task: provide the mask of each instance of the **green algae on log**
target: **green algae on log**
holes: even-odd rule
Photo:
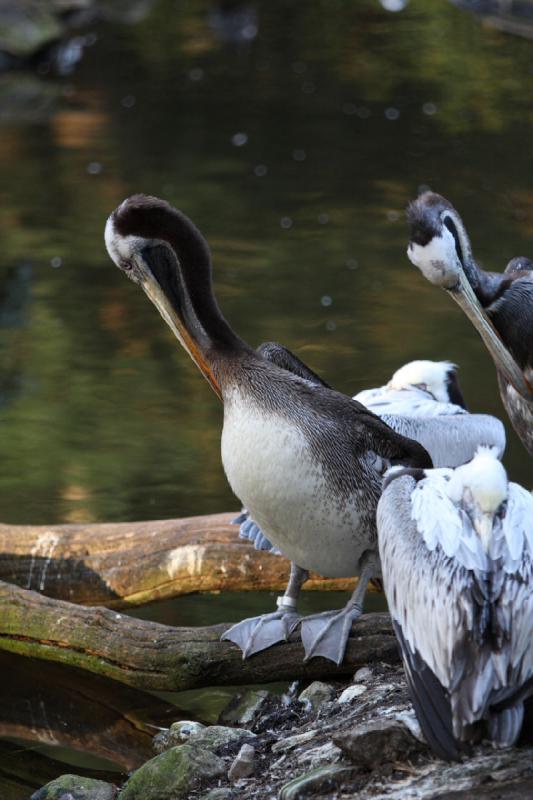
[[[44,597],[38,593],[0,582],[0,648],[23,655],[71,665],[141,689],[177,691],[216,685],[239,685],[249,683],[268,683],[274,680],[312,680],[350,675],[359,666],[377,662],[396,663],[400,660],[388,613],[366,614],[353,626],[344,661],[340,667],[320,657],[304,663],[304,651],[297,631],[289,639],[244,661],[240,650],[230,642],[220,642],[220,636],[230,626],[225,624],[198,628],[172,627],[134,618],[100,607],[86,607]]]

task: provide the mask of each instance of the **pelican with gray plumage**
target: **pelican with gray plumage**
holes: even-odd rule
[[[360,584],[344,610],[318,617],[314,635],[306,647],[307,658],[318,654],[341,662],[352,622],[362,614],[362,602],[368,579],[379,575],[375,514],[384,471],[392,464],[431,467],[431,459],[422,446],[394,432],[379,418],[358,403],[331,389],[314,385],[261,356],[236,335],[222,315],[212,290],[210,252],[202,235],[186,216],[158,198],[138,194],[124,201],[109,217],[104,238],[110,257],[127,276],[141,286],[225,406],[221,446],[223,466],[232,489],[250,511],[267,536],[292,562],[291,578],[276,612],[235,625],[231,637],[247,654],[286,638],[299,619],[295,612],[296,596],[309,568],[329,577],[359,575]]]
[[[448,200],[432,192],[426,192],[410,205],[407,212],[411,230],[407,256],[430,282],[447,290],[461,307],[478,331],[495,363],[502,402],[517,433],[528,452],[533,456],[533,261],[525,257],[513,258],[502,273],[487,272],[480,268],[473,256],[470,240],[460,216]]]
[[[492,448],[480,448],[472,461],[453,470],[390,470],[377,510],[378,537],[384,587],[402,655],[413,704],[427,741],[440,757],[457,760],[474,743],[485,738],[501,748],[514,744],[522,727],[523,701],[533,690],[533,495],[520,486],[508,481],[505,470]]]

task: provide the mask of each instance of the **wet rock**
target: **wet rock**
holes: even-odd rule
[[[271,693],[265,690],[249,690],[243,693],[235,695],[226,708],[222,711],[219,721],[224,724],[231,725],[249,725],[253,724],[254,720],[260,715],[272,696]]]
[[[239,751],[228,772],[228,778],[232,781],[236,781],[241,779],[250,777],[253,774],[254,770],[255,748],[248,744],[244,744]]]
[[[354,699],[362,695],[367,691],[367,686],[360,684],[355,684],[350,686],[343,691],[339,697],[337,702],[341,704],[350,703]]]
[[[373,769],[385,763],[404,760],[416,753],[426,749],[424,745],[413,736],[404,724],[394,719],[383,719],[361,724],[353,728],[336,733],[333,737],[333,742],[359,766],[369,769]]]
[[[314,681],[304,690],[300,694],[298,699],[315,711],[324,703],[329,701],[333,698],[334,691],[331,685],[321,681]]]
[[[185,744],[171,749],[153,758],[138,769],[126,783],[120,795],[120,800],[181,800],[189,797],[192,788],[203,781],[218,777],[225,772],[225,762],[209,751],[189,744]]]
[[[285,785],[282,789],[279,795],[279,800],[298,800],[303,797],[316,796],[322,792],[334,789],[345,780],[349,780],[354,775],[354,768],[338,765],[329,765],[331,766],[321,767],[294,779]]]
[[[70,774],[66,774],[52,781],[31,795],[31,800],[114,800],[117,794],[117,788],[110,784],[102,781]]]

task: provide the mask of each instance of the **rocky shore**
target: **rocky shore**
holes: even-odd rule
[[[316,681],[307,686],[295,683],[281,696],[259,689],[236,695],[220,716],[218,725],[206,726],[194,721],[177,721],[154,738],[154,757],[134,772],[122,787],[65,774],[32,795],[32,800],[172,800],[236,800],[240,798],[267,800],[295,800],[307,797],[330,799],[395,800],[440,798],[444,800],[513,800],[533,796],[533,747],[525,741],[517,748],[502,752],[483,746],[462,763],[448,764],[433,757],[423,741],[409,700],[401,665],[378,664],[358,669],[350,683]]]

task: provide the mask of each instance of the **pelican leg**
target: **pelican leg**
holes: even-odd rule
[[[281,641],[286,641],[294,629],[300,622],[301,617],[296,611],[298,599],[302,585],[308,579],[308,572],[295,564],[291,562],[291,569],[289,581],[283,596],[278,597],[276,602],[278,610],[258,617],[248,618],[234,625],[222,635],[221,639],[232,641],[242,649],[244,659]]]
[[[308,616],[303,619],[301,625],[301,636],[305,651],[305,660],[320,656],[332,660],[339,666],[343,659],[352,624],[356,620],[362,615],[363,603],[368,583],[375,573],[375,566],[367,563],[363,568],[357,585],[349,601],[341,611],[328,611]]]

